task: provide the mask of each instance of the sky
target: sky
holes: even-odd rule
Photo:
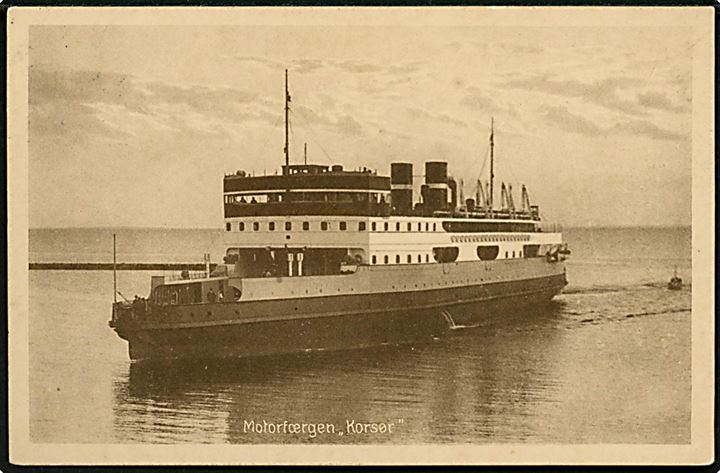
[[[354,168],[366,166],[388,176],[392,161],[412,162],[419,186],[425,160],[446,160],[452,177],[463,180],[465,195],[473,193],[477,178],[488,179],[488,140],[491,117],[495,120],[496,189],[502,180],[511,183],[518,203],[521,183],[527,185],[532,203],[539,205],[545,221],[572,226],[691,225],[692,45],[688,28],[665,26],[542,27],[476,26],[466,24],[445,26],[371,25],[304,26],[252,25],[203,26],[141,25],[32,26],[30,30],[29,110],[29,196],[31,228],[110,226],[222,228],[222,175],[242,169],[258,174],[273,174],[284,162],[283,88],[285,68],[289,69],[291,96],[291,162],[302,162],[303,142],[308,144],[308,162]]]

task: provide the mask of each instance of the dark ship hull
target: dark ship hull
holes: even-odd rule
[[[133,317],[129,314],[114,313],[113,324],[118,334],[129,342],[129,353],[132,360],[225,359],[324,350],[341,350],[388,344],[400,344],[429,341],[458,328],[474,327],[513,311],[548,302],[566,285],[564,269],[560,263],[539,263],[546,274],[530,278],[462,285],[456,283],[468,281],[448,280],[449,286],[432,289],[280,299],[191,305],[156,308],[143,317]]]

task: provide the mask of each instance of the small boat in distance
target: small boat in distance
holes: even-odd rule
[[[674,270],[674,274],[673,276],[668,283],[668,289],[671,290],[678,290],[682,289],[683,285],[682,278],[678,277],[677,272],[677,267],[675,267]]]

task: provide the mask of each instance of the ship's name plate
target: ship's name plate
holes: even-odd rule
[[[500,242],[523,241],[530,241],[530,235],[458,235],[456,236],[451,236],[451,243],[462,243],[485,242]]]

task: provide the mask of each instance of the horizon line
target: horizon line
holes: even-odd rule
[[[176,227],[154,226],[81,226],[51,227],[28,227],[28,230],[107,230],[115,229],[118,230],[209,230],[226,231],[221,227]],[[630,225],[609,225],[605,224],[599,225],[569,225],[557,224],[564,229],[610,229],[651,228],[692,228],[692,224],[666,224]]]

